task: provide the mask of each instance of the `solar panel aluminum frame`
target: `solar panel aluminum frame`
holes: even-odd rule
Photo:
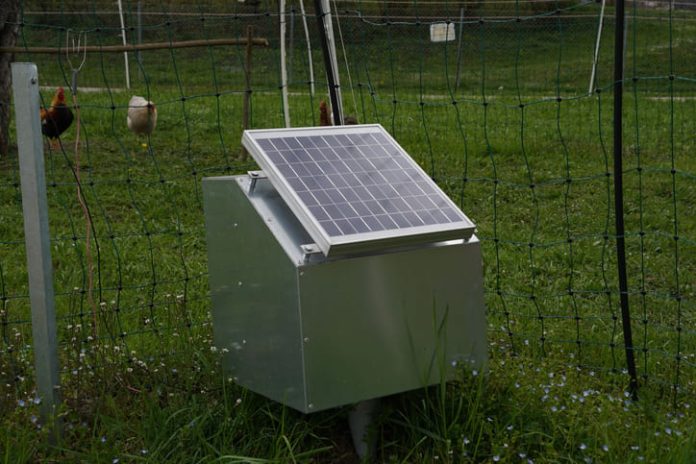
[[[243,146],[247,149],[294,214],[302,224],[325,256],[355,254],[362,253],[377,249],[412,246],[417,244],[459,239],[469,240],[475,229],[475,225],[443,191],[430,178],[427,174],[380,124],[367,124],[363,125],[245,130],[242,139]],[[443,223],[405,228],[400,228],[338,236],[330,236],[318,222],[294,189],[289,184],[275,164],[269,158],[256,139],[308,136],[362,134],[366,133],[380,133],[399,150],[411,168],[417,171],[422,177],[439,195],[443,200],[461,216],[461,221],[444,224]]]

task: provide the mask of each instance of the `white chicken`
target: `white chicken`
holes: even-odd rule
[[[133,132],[138,135],[150,135],[156,127],[157,117],[157,110],[155,104],[151,101],[139,96],[132,96],[129,102],[129,106],[127,116],[127,127]]]

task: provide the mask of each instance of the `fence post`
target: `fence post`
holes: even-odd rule
[[[43,145],[39,112],[39,94],[38,73],[36,65],[32,63],[12,63],[12,77],[16,122],[24,226],[32,323],[32,339],[36,372],[36,381],[38,393],[41,402],[41,413],[45,424],[53,420],[54,433],[60,433],[60,424],[55,412],[60,403],[60,385],[57,350],[57,339],[52,267],[48,218]]]
[[[246,32],[245,68],[245,92],[243,102],[243,130],[246,130],[250,128],[250,120],[251,102],[252,86],[251,82],[252,64],[253,38],[254,26],[248,24]],[[245,148],[242,147],[241,161],[246,161],[248,154]]]
[[[311,44],[305,9],[303,0],[299,0],[304,31],[307,48],[308,60],[310,92],[311,97],[314,97],[315,91],[315,83],[313,65],[313,61],[311,49]]]
[[[617,260],[623,333],[627,367],[630,378],[629,389],[634,399],[637,399],[637,391],[638,387],[629,306],[625,246],[624,212],[623,197],[622,126],[624,62],[624,41],[625,15],[624,0],[616,0],[614,68],[614,135],[613,144],[614,166],[614,187]]]
[[[140,45],[143,43],[142,40],[142,1],[139,0],[137,3],[137,44]],[[140,68],[140,72],[143,73],[143,79],[144,77],[144,72],[142,67],[143,63],[142,58],[142,54],[139,49],[136,53],[136,59],[138,64]]]
[[[319,31],[319,35],[323,53],[332,109],[335,125],[342,125],[343,122],[341,110],[342,106],[339,100],[338,91],[337,77],[334,73],[334,67],[331,53],[329,47],[329,34],[325,16],[330,13],[324,10],[322,0],[315,0],[315,10]]]
[[[290,114],[288,96],[287,58],[286,51],[286,32],[287,28],[286,11],[286,0],[279,0],[279,8],[280,52],[281,82],[281,92],[285,127],[291,127]]]

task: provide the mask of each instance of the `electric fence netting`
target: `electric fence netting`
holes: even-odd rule
[[[202,177],[240,173],[256,168],[240,147],[242,129],[319,125],[319,100],[328,100],[313,6],[289,1],[282,16],[276,2],[123,2],[123,25],[113,2],[24,2],[22,6],[17,60],[38,63],[42,100],[47,108],[58,86],[63,86],[76,118],[56,148],[46,143],[46,170],[63,398],[77,407],[85,401],[82,393],[97,382],[114,383],[133,390],[169,385],[180,389],[209,387],[185,383],[180,369],[206,370],[211,360],[192,347],[212,347],[201,182]],[[380,122],[476,223],[483,248],[490,351],[529,356],[553,356],[590,375],[618,373],[624,383],[627,364],[617,264],[613,169],[614,73],[614,5],[572,1],[394,2],[354,0],[331,3],[344,112],[362,123]],[[696,69],[690,60],[696,16],[669,3],[652,9],[633,2],[627,10],[624,84],[623,141],[626,266],[635,358],[639,383],[656,385],[678,403],[681,391],[693,391],[696,344],[694,292],[696,223],[690,209],[696,201],[696,163],[689,155],[696,132]],[[4,409],[35,398],[30,312],[17,156],[0,158],[0,390]],[[138,136],[127,129],[126,116],[132,94],[154,101],[159,119],[152,135]],[[247,37],[249,25],[255,38],[268,40],[268,46],[205,45],[195,48],[175,48],[181,41]],[[121,54],[98,48],[125,44],[165,43],[164,48]],[[286,69],[281,68],[280,23],[286,28]],[[61,49],[53,55],[30,52],[39,45]],[[85,46],[98,49],[81,55]]]
[[[66,103],[74,113],[74,121],[56,146],[46,143],[46,171],[63,399],[77,406],[85,389],[97,383],[116,383],[133,390],[182,383],[182,369],[201,370],[201,361],[189,347],[211,345],[205,239],[200,181],[201,177],[239,173],[253,168],[240,147],[243,126],[270,127],[283,126],[277,43],[278,14],[257,6],[240,5],[227,12],[175,3],[123,3],[124,28],[112,3],[62,2],[43,12],[41,3],[24,2],[16,60],[37,62],[43,105],[47,109],[58,86],[65,87]],[[17,156],[2,158],[2,219],[0,227],[1,367],[3,402],[24,404],[35,399],[28,289]],[[157,111],[156,129],[147,136],[129,132],[126,122],[131,95],[139,95],[153,102]],[[308,91],[290,96],[296,123],[312,126],[317,110]],[[157,49],[129,53],[130,69],[124,72],[124,54],[105,51],[121,44],[158,44]],[[305,91],[309,82],[306,65],[293,70]],[[36,46],[56,47],[58,53],[40,54],[31,52]],[[239,39],[241,46],[209,44],[218,39]],[[196,48],[179,48],[183,41],[205,41]],[[245,41],[249,32],[255,37],[252,51]],[[72,89],[74,73],[78,85]]]
[[[570,366],[594,375],[598,372],[629,374],[627,353],[636,359],[638,381],[653,384],[676,400],[680,391],[693,389],[694,361],[694,226],[687,211],[696,191],[688,147],[694,142],[694,72],[687,57],[689,36],[695,24],[693,14],[662,5],[657,9],[634,3],[627,13],[626,30],[623,126],[623,179],[627,288],[633,336],[631,345],[624,337],[614,205],[614,7],[584,2],[509,2],[483,13],[480,5],[469,3],[408,4],[365,10],[369,2],[341,2],[337,9],[352,88],[344,91],[344,101],[365,119],[380,121],[476,222],[484,251],[485,280],[491,349],[565,358]],[[449,40],[433,41],[433,27],[449,32]]]

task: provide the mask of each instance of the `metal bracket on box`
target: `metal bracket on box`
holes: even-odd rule
[[[267,177],[265,173],[263,171],[259,170],[260,171],[248,171],[247,174],[249,177],[251,181],[249,188],[248,195],[252,195],[256,185],[257,180],[260,179],[266,179]]]
[[[303,253],[303,259],[306,264],[309,261],[312,255],[319,254],[321,253],[321,250],[317,244],[313,243],[309,244],[304,244],[300,246]]]

